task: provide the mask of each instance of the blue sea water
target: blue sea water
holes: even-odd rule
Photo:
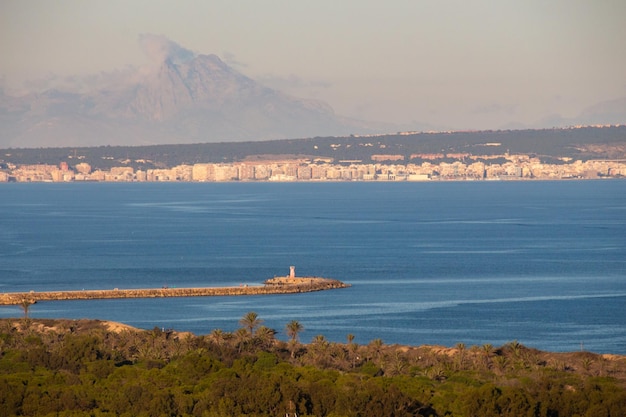
[[[515,340],[525,345],[552,351],[590,350],[595,352],[626,354],[626,181],[374,183],[52,183],[0,184],[0,292],[37,290],[209,286],[259,284],[267,278],[287,274],[293,264],[298,275],[332,277],[353,285],[346,289],[294,295],[41,302],[31,307],[32,318],[93,318],[118,321],[142,328],[163,327],[205,335],[214,329],[235,330],[242,315],[253,310],[285,341],[284,324],[297,319],[305,328],[301,339],[306,342],[320,333],[333,341],[344,342],[349,333],[361,344],[379,338],[388,344],[499,345]],[[0,317],[22,316],[20,308],[0,305]]]

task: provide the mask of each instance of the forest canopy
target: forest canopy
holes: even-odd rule
[[[441,154],[443,160],[448,160],[450,156],[467,155],[497,157],[508,153],[531,155],[545,162],[553,163],[563,158],[585,161],[591,159],[624,159],[626,155],[626,126],[606,127],[589,127],[562,129],[480,131],[455,132],[417,132],[367,136],[323,137],[246,142],[203,143],[170,145],[77,147],[69,148],[26,148],[0,149],[0,167],[4,164],[46,164],[57,165],[61,162],[67,162],[70,167],[80,163],[87,163],[94,169],[107,170],[115,166],[128,166],[137,169],[170,168],[178,165],[204,163],[228,163],[242,161],[250,157],[330,159],[338,162],[346,160],[372,161],[373,155],[401,156],[404,162],[420,161],[419,154]]]
[[[286,342],[276,339],[277,330],[264,327],[262,318],[251,311],[239,320],[240,328],[231,333],[216,329],[203,337],[164,329],[141,330],[113,323],[89,320],[11,319],[0,319],[0,408],[6,416],[291,416],[534,416],[541,417],[586,416],[593,417],[626,415],[626,358],[585,352],[555,353],[538,351],[513,341],[502,346],[466,346],[460,343],[453,347],[387,345],[378,338],[365,345],[355,344],[353,335],[346,335],[346,343],[331,343],[322,335],[316,335],[310,343],[300,343],[299,336],[304,326],[295,320],[285,324]]]

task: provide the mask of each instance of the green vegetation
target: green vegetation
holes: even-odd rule
[[[184,164],[209,163],[228,163],[256,157],[292,157],[298,155],[313,158],[330,158],[336,161],[347,160],[361,160],[370,163],[372,155],[403,155],[403,162],[422,163],[419,154],[443,154],[441,158],[429,162],[455,161],[447,155],[464,154],[497,157],[503,157],[505,153],[530,155],[539,158],[545,163],[563,163],[558,158],[567,157],[576,160],[624,158],[626,126],[590,127],[570,129],[513,130],[466,132],[451,132],[379,135],[371,137],[327,137],[249,142],[208,143],[141,146],[103,146],[97,147],[0,149],[0,170],[8,164],[46,164],[57,165],[64,160],[72,167],[82,162],[88,163],[94,169],[108,170],[116,166],[128,166],[138,169],[168,168]],[[492,163],[501,163],[504,158],[488,160]]]
[[[264,326],[256,313],[249,312],[240,321],[241,328],[233,333],[216,330],[205,336],[155,329],[146,331],[89,320],[0,319],[0,408],[3,416],[280,416],[296,414],[300,416],[539,416],[543,417],[586,416],[626,416],[626,358],[585,352],[551,353],[534,350],[513,341],[499,348],[488,345],[467,347],[461,343],[453,348],[390,346],[377,339],[366,345],[358,345],[350,334],[346,344],[329,342],[323,335],[316,335],[310,344],[299,344],[298,337],[304,327],[296,320],[285,325],[289,342],[276,340],[275,331]]]

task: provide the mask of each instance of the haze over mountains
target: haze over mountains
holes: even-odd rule
[[[143,48],[153,60],[153,66],[80,80],[81,88],[56,88],[12,98],[0,90],[0,147],[38,147],[165,144],[262,140],[382,132],[387,130],[389,126],[373,128],[365,123],[338,117],[329,105],[318,101],[295,98],[259,84],[226,64],[217,55],[198,55],[160,36],[144,35],[139,39]]]
[[[217,56],[197,54],[161,36],[141,35],[140,44],[152,61],[152,65],[140,68],[127,68],[116,72],[80,78],[74,77],[55,87],[20,95],[10,95],[0,89],[0,148],[22,148],[117,145],[136,146],[140,145],[251,141],[397,132],[403,130],[427,130],[437,128],[428,126],[402,126],[353,120],[337,115],[329,105],[319,101],[296,98],[261,84],[230,67]],[[591,106],[577,118],[567,119],[557,116],[547,117],[536,126],[507,125],[512,128],[567,126],[581,124],[626,124],[626,97]]]

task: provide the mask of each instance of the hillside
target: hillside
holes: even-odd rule
[[[164,329],[140,330],[116,323],[87,320],[2,319],[0,325],[0,407],[5,416],[87,415],[254,416],[296,415],[303,416],[442,416],[446,415],[497,416],[614,416],[626,414],[626,357],[585,352],[563,353],[543,352],[512,342],[500,347],[458,345],[452,348],[432,346],[411,347],[386,345],[379,339],[362,346],[353,342],[348,334],[346,344],[328,342],[323,335],[315,336],[308,345],[297,340],[302,327],[296,320],[286,324],[287,342],[276,339],[276,330],[262,326],[262,320],[251,311],[240,320],[241,328],[232,333],[215,330],[203,337]]]
[[[324,102],[293,97],[263,85],[232,68],[214,54],[197,54],[165,38],[146,34],[141,40],[160,52],[152,53],[153,63],[145,68],[124,70],[114,74],[101,74],[79,80],[78,85],[66,85],[12,97],[0,89],[0,147],[96,146],[102,144],[116,146],[132,146],[202,142],[249,141],[357,133],[369,133],[377,131],[364,123],[346,119],[336,115],[331,107]]]
[[[268,158],[286,158],[298,156],[313,158],[329,158],[335,161],[352,160],[371,161],[372,155],[400,155],[404,162],[420,162],[420,154],[440,154],[442,159],[465,154],[491,156],[509,154],[525,154],[535,156],[545,162],[559,162],[563,157],[575,160],[604,159],[626,159],[626,126],[557,129],[424,133],[409,133],[366,136],[322,137],[306,139],[274,140],[268,141],[206,143],[171,145],[76,147],[68,148],[13,148],[0,150],[0,163],[25,164],[58,164],[64,161],[73,166],[84,161],[96,169],[108,169],[113,166],[131,166],[136,169],[165,168],[183,164],[229,162],[240,161],[257,156]]]

